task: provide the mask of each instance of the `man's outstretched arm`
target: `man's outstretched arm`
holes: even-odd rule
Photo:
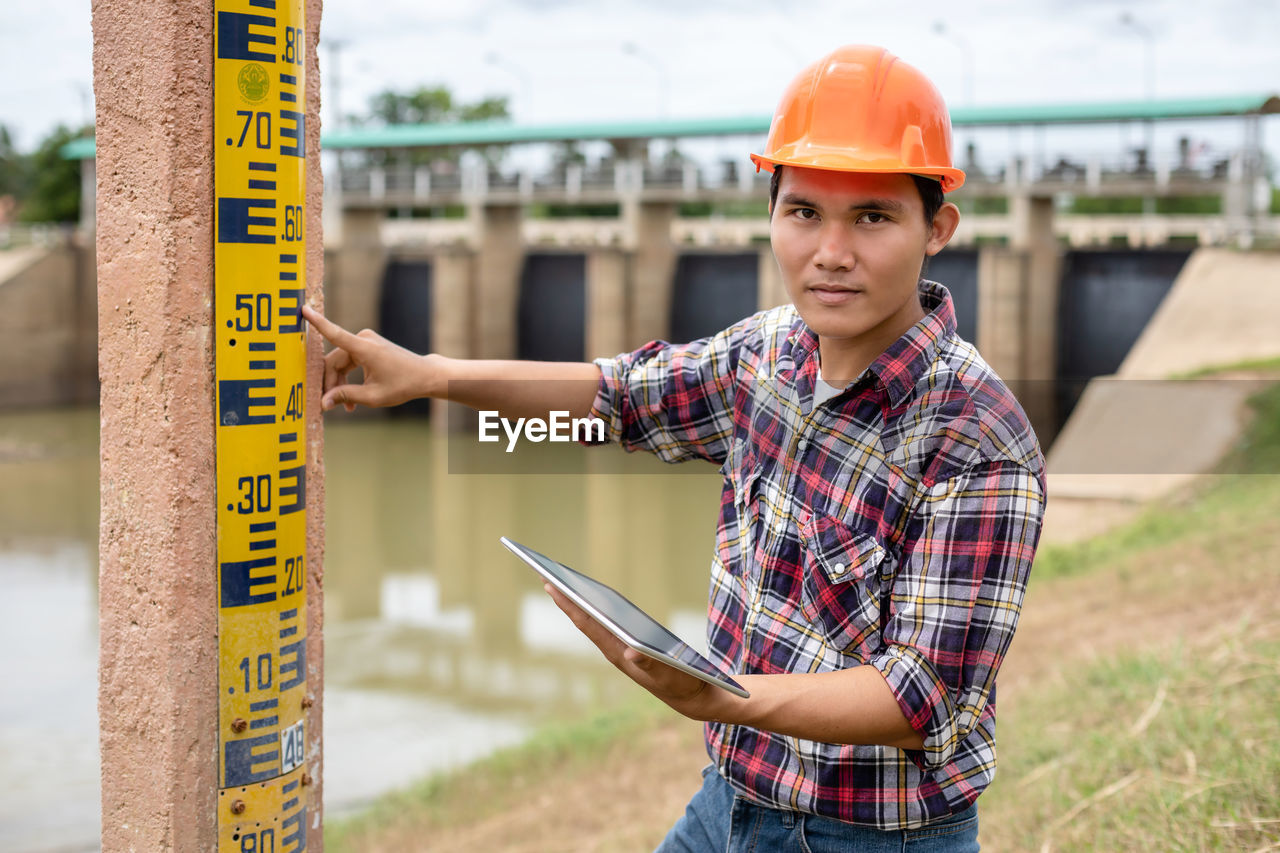
[[[310,307],[302,307],[303,316],[334,348],[325,356],[322,407],[326,411],[336,405],[385,407],[424,397],[451,400],[477,409],[496,410],[508,417],[545,417],[549,411],[568,411],[572,417],[588,417],[601,375],[598,367],[591,363],[451,359],[438,354],[418,355],[367,329],[356,335],[335,324]],[[357,384],[346,382],[349,372],[363,368],[364,382]]]

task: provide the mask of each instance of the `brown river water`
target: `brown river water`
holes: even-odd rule
[[[348,812],[382,793],[518,742],[546,722],[586,715],[622,700],[636,690],[605,663],[546,597],[535,574],[499,545],[499,535],[520,541],[614,585],[696,647],[702,647],[707,580],[720,481],[714,466],[697,462],[674,467],[609,448],[550,447],[532,464],[502,455],[499,444],[478,463],[464,453],[473,436],[448,437],[411,418],[352,418],[336,413],[326,423],[325,691],[324,776],[327,813]],[[99,814],[96,700],[97,612],[98,420],[96,409],[62,409],[0,414],[0,780],[0,851],[76,851],[97,849]]]

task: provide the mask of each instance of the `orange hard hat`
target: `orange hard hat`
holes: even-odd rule
[[[786,88],[773,119],[763,154],[750,155],[757,168],[772,171],[775,165],[790,165],[841,171],[907,173],[938,178],[945,193],[962,186],[965,172],[952,166],[950,117],[939,91],[925,75],[883,48],[863,45],[842,46],[803,70]]]

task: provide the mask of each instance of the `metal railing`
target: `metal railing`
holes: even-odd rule
[[[71,224],[53,223],[16,224],[0,225],[0,251],[33,246],[37,247],[50,248],[65,245],[73,239],[76,232],[76,226]]]
[[[505,171],[493,168],[452,168],[447,170],[425,166],[342,166],[340,184],[345,203],[397,205],[407,201],[433,204],[495,196],[523,199],[594,199],[655,191],[679,194],[692,198],[708,190],[750,197],[767,191],[768,175],[759,176],[747,170],[708,170],[690,162],[674,164],[647,164],[636,160],[591,164],[569,163],[542,170]]]
[[[344,166],[340,177],[344,204],[384,206],[451,203],[496,199],[500,201],[595,201],[649,195],[681,200],[765,197],[769,175],[733,161],[706,164],[684,159],[656,162],[606,158],[594,163],[569,162],[538,169],[505,170],[494,165],[443,161],[434,165]],[[1026,191],[1093,196],[1196,194],[1222,194],[1228,186],[1247,185],[1248,198],[1260,197],[1265,165],[1245,150],[1215,152],[1212,157],[1193,157],[1186,151],[1169,151],[1150,159],[1144,149],[1134,149],[1127,154],[1099,153],[1033,158],[1015,156],[1000,164],[973,161],[963,164],[968,176],[961,195],[994,196]],[[1255,212],[1267,206],[1254,203]]]

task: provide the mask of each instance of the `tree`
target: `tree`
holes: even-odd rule
[[[405,93],[387,89],[370,98],[369,115],[360,122],[390,125],[485,121],[509,118],[508,98],[504,96],[490,96],[474,103],[457,103],[447,88],[439,86],[433,87],[421,86]]]
[[[17,199],[21,198],[25,193],[27,179],[27,167],[26,158],[14,149],[10,132],[6,126],[0,124],[0,197],[11,196]]]
[[[500,120],[509,118],[508,96],[489,96],[472,103],[458,102],[447,88],[440,86],[421,86],[405,93],[387,89],[371,97],[366,115],[354,117],[355,124],[374,125],[435,124]],[[450,168],[456,166],[461,149],[397,151],[394,159],[389,151],[368,151],[365,159],[370,164],[432,165]],[[486,161],[495,166],[501,156],[501,149],[494,148],[483,151]]]
[[[26,195],[22,200],[20,219],[29,222],[77,222],[80,215],[81,187],[80,162],[62,158],[61,149],[72,140],[92,134],[93,127],[70,128],[60,124],[40,144],[29,160],[29,180]]]

